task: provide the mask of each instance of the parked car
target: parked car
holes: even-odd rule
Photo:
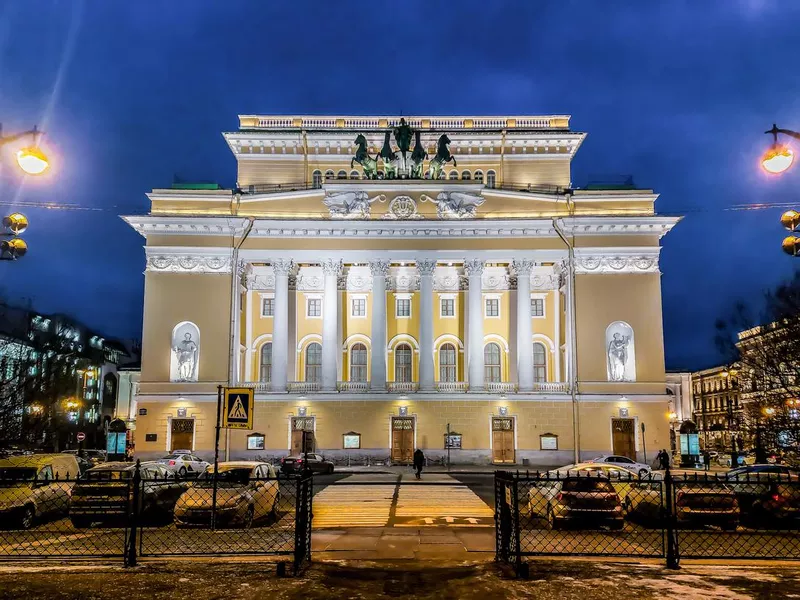
[[[599,463],[607,463],[616,465],[634,471],[641,476],[644,476],[650,473],[652,469],[649,465],[643,463],[639,463],[625,456],[611,455],[607,456],[600,456],[588,462]]]
[[[0,460],[0,522],[16,528],[29,529],[38,521],[50,518],[60,518],[66,515],[69,509],[74,480],[79,476],[79,467],[75,457],[63,454],[32,455],[14,456]]]
[[[67,450],[63,452],[66,454],[71,454],[79,457],[81,456],[91,462],[92,466],[96,466],[106,461],[107,459],[107,454],[105,450],[91,449],[82,449],[80,450]]]
[[[563,479],[549,480],[536,482],[531,488],[529,494],[529,507],[531,515],[545,518],[549,529],[555,529],[566,523],[580,523],[594,527],[605,525],[612,529],[618,530],[624,528],[624,517],[621,499],[607,476],[568,476]]]
[[[749,509],[749,516],[757,525],[774,526],[780,529],[797,528],[800,524],[800,488],[795,484],[775,483],[771,485],[769,493],[755,500]]]
[[[678,523],[688,525],[716,525],[725,530],[736,530],[740,517],[740,510],[736,495],[730,486],[717,478],[708,481],[704,479],[698,480],[689,475],[677,475],[673,478],[675,482],[675,510]]]
[[[218,466],[216,501],[216,524],[220,526],[250,528],[254,522],[266,519],[276,519],[280,493],[279,486],[274,468],[269,464],[250,461],[220,462]],[[212,465],[182,494],[175,505],[174,512],[175,523],[179,526],[210,526],[215,503],[213,499],[214,477],[214,469]]]
[[[304,462],[307,461],[307,466],[309,470],[315,473],[322,473],[329,474],[334,472],[334,466],[333,462],[327,460],[321,455],[314,453],[309,453],[304,455],[291,456],[281,459],[281,471],[284,473],[295,473],[303,471],[305,467]]]
[[[94,524],[119,525],[125,523],[133,507],[133,479],[136,465],[124,462],[111,462],[102,464],[87,471],[73,489],[72,502],[69,513],[71,521],[76,528],[89,527]],[[138,511],[143,523],[161,522],[171,520],[175,503],[186,488],[186,483],[177,479],[175,475],[156,462],[145,462],[140,464],[141,482]]]
[[[185,477],[191,474],[199,475],[204,472],[208,468],[209,463],[192,454],[184,452],[175,452],[156,461],[168,470],[176,473],[181,477]]]
[[[755,464],[737,468],[726,473],[724,477],[729,486],[735,493],[742,514],[747,515],[758,513],[763,515],[765,506],[770,505],[769,499],[776,493],[776,487],[778,483],[790,484],[794,482],[794,494],[800,493],[800,476],[796,470],[784,465],[770,464]],[[789,486],[784,486],[786,494],[790,490]]]

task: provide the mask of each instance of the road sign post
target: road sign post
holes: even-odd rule
[[[242,429],[251,430],[253,426],[254,398],[253,389],[247,388],[224,388],[224,398],[222,415],[223,419],[222,427],[230,429]]]
[[[86,436],[84,432],[78,432],[76,435],[76,439],[78,442],[82,442],[85,440]]]

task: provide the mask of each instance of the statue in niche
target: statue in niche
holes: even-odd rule
[[[437,143],[437,153],[430,163],[430,169],[431,179],[438,179],[444,165],[452,160],[454,167],[457,167],[457,162],[454,156],[451,155],[448,146],[451,142],[450,138],[444,133],[439,139]]]
[[[192,334],[187,331],[184,335],[184,339],[173,348],[173,352],[175,353],[177,360],[178,380],[183,382],[188,381],[197,381],[197,370],[198,346],[192,339]]]
[[[611,381],[624,381],[626,367],[628,360],[628,348],[630,337],[615,332],[609,344],[607,353],[609,377]]]
[[[351,170],[353,167],[354,162],[359,164],[362,166],[365,178],[370,179],[377,179],[377,157],[374,159],[368,155],[368,142],[363,134],[359,134],[354,142],[357,147],[356,153],[351,160]]]

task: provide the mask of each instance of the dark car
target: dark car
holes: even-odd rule
[[[754,517],[768,517],[793,513],[792,507],[798,505],[798,499],[793,496],[800,494],[800,476],[796,470],[784,465],[772,464],[756,464],[741,467],[730,471],[725,475],[726,482],[736,495],[739,506],[743,516]]]
[[[330,461],[325,460],[324,456],[314,453],[310,453],[300,456],[289,456],[281,460],[281,471],[284,473],[297,473],[307,469],[314,473],[324,473],[329,474],[334,472],[334,464]]]
[[[707,481],[694,481],[682,480],[676,475],[676,482],[675,509],[678,523],[688,526],[696,526],[715,525],[720,527],[724,530],[736,530],[741,513],[735,492],[727,485],[713,480]]]
[[[594,528],[604,525],[617,530],[624,528],[624,517],[621,499],[608,477],[602,476],[569,476],[565,478],[539,482],[529,491],[529,506],[531,515],[545,519],[548,529],[555,529],[566,523],[577,523]]]
[[[120,462],[111,462],[89,469],[73,488],[70,512],[70,519],[76,528],[88,527],[96,523],[106,525],[124,525],[133,507],[133,480],[135,469],[135,464]],[[175,503],[186,488],[186,483],[179,480],[164,467],[154,462],[140,464],[142,478],[139,497],[139,515],[144,523],[171,521]]]

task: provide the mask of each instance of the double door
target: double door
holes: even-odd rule
[[[614,418],[612,421],[612,432],[613,454],[619,456],[625,456],[635,461],[636,460],[635,441],[635,423],[634,419],[622,418]]]
[[[194,419],[176,418],[172,418],[171,424],[170,451],[181,450],[193,450],[194,426]]]
[[[413,417],[392,417],[392,437],[391,460],[393,463],[408,464],[413,461],[414,446],[414,421]]]
[[[515,463],[514,432],[514,419],[510,417],[492,417],[492,455],[494,463],[509,464]]]
[[[291,426],[292,426],[290,455],[296,456],[315,451],[314,426],[314,417],[292,417]]]

